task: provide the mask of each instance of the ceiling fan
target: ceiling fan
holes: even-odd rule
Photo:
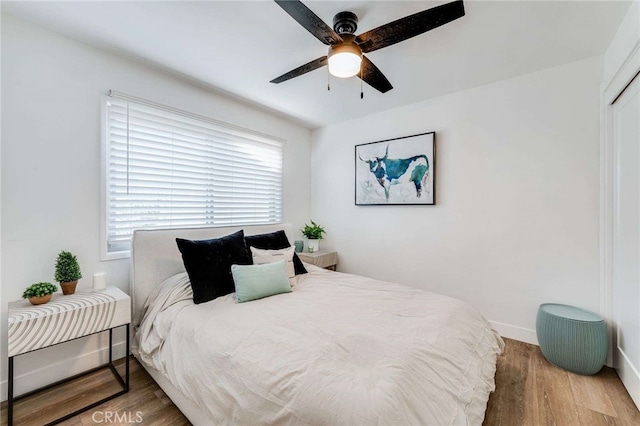
[[[465,15],[463,0],[458,0],[416,13],[386,24],[356,36],[358,17],[353,13],[348,11],[340,12],[333,17],[333,30],[306,6],[298,0],[274,0],[277,4],[295,20],[323,43],[329,46],[328,54],[303,65],[272,80],[271,83],[281,83],[327,65],[332,75],[343,78],[356,76],[380,92],[385,93],[394,88],[384,75],[364,54],[401,42],[448,23]]]

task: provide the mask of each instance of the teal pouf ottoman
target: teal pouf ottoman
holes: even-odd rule
[[[549,303],[540,305],[537,316],[536,325],[537,337],[541,351],[547,360],[557,366],[575,373],[583,375],[593,375],[600,371],[606,360],[608,345],[607,327],[603,317],[595,313],[577,307],[560,304]]]

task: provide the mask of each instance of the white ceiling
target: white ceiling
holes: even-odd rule
[[[466,16],[435,30],[367,55],[385,74],[395,88],[383,95],[365,85],[365,99],[360,99],[360,84],[357,78],[344,79],[331,78],[331,91],[327,92],[327,72],[325,67],[279,85],[268,83],[274,78],[302,64],[326,54],[326,47],[299,25],[272,1],[200,1],[146,2],[142,1],[70,2],[2,2],[3,11],[65,35],[129,57],[135,57],[212,87],[217,90],[285,114],[312,128],[382,111],[604,53],[630,4],[626,1],[476,1],[465,1]],[[448,1],[305,1],[306,5],[329,25],[337,12],[349,9],[359,16],[358,34],[388,22]]]

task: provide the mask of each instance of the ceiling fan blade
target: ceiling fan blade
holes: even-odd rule
[[[323,43],[327,45],[332,45],[340,43],[344,40],[330,27],[300,1],[274,0],[277,4],[295,20]]]
[[[301,66],[278,77],[270,81],[272,83],[280,83],[288,80],[302,75],[309,72],[327,65],[328,61],[327,55],[322,57]]]
[[[456,0],[394,21],[359,35],[355,40],[364,53],[371,52],[403,41],[431,30],[461,17],[465,15],[464,5],[462,0]]]
[[[391,84],[381,71],[367,58],[363,54],[362,61],[362,67],[361,71],[357,76],[372,87],[381,92],[381,93],[385,93],[393,88]]]

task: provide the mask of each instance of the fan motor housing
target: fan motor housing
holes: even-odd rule
[[[333,29],[339,34],[354,34],[357,29],[358,17],[352,12],[347,11],[343,11],[335,15],[333,19]]]

